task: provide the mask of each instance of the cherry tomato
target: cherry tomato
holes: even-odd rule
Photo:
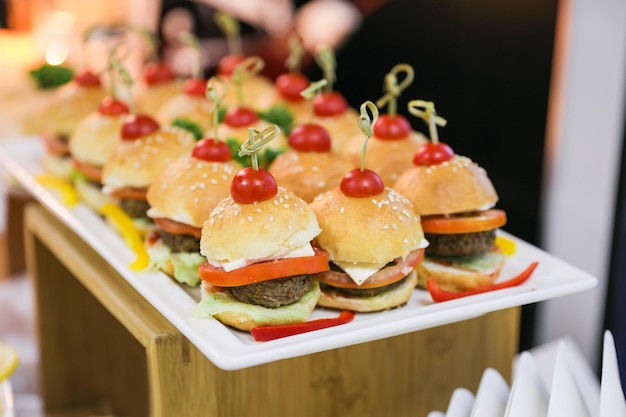
[[[230,193],[234,201],[243,204],[247,204],[267,200],[275,196],[278,191],[277,183],[273,176],[267,171],[263,169],[254,170],[253,168],[248,167],[239,171],[233,179],[231,184]]]
[[[241,107],[235,106],[228,109],[225,116],[224,123],[232,127],[248,127],[255,123],[259,120],[259,116],[252,109],[245,107]]]
[[[121,136],[122,140],[133,140],[149,134],[158,130],[160,126],[157,121],[150,116],[143,114],[131,114],[122,125]]]
[[[429,166],[430,165],[436,165],[454,158],[454,152],[450,146],[442,142],[434,143],[430,142],[421,146],[414,155],[413,163],[418,166],[423,165]]]
[[[147,85],[153,85],[166,82],[171,81],[175,79],[175,75],[171,68],[165,64],[160,62],[151,62],[146,64],[143,71],[143,78]]]
[[[217,75],[230,76],[233,72],[235,67],[246,59],[246,56],[242,55],[234,54],[230,54],[225,56],[219,61],[217,69]]]
[[[382,113],[373,127],[374,134],[378,139],[388,140],[401,139],[407,137],[411,132],[411,126],[407,119],[401,115],[395,115],[383,114]]]
[[[186,95],[196,97],[205,97],[206,93],[207,84],[207,80],[203,79],[193,78],[185,80],[183,87],[183,91]]]
[[[497,209],[491,209],[474,213],[470,215],[440,215],[422,216],[421,219],[422,228],[425,233],[448,234],[455,234],[479,232],[498,228],[506,224],[507,220],[505,211]]]
[[[345,98],[339,93],[335,91],[327,92],[317,95],[313,100],[314,111],[315,115],[324,117],[342,114],[348,108],[348,104]]]
[[[77,84],[83,87],[89,88],[100,87],[101,83],[100,78],[95,74],[89,71],[85,71],[78,74],[74,78]]]
[[[385,186],[382,180],[378,174],[368,169],[361,170],[359,169],[353,169],[346,174],[341,181],[340,188],[345,195],[353,197],[368,197],[380,194],[384,191]]]
[[[129,107],[123,102],[107,95],[101,102],[98,109],[99,113],[106,116],[119,116],[130,112]]]
[[[323,126],[312,123],[305,123],[294,128],[288,138],[289,145],[295,150],[303,152],[330,152],[331,148],[331,139],[329,133]]]
[[[303,101],[305,99],[300,93],[309,86],[309,79],[304,74],[293,72],[289,72],[280,75],[276,78],[275,85],[281,96],[290,101]]]
[[[225,271],[221,268],[212,266],[207,262],[201,264],[198,271],[200,278],[214,285],[221,287],[225,287],[246,285],[278,278],[282,278],[295,275],[318,273],[329,269],[328,256],[326,252],[315,247],[315,254],[311,256],[279,259],[254,263],[228,272]]]
[[[192,152],[192,156],[195,158],[211,162],[226,162],[232,160],[232,155],[230,149],[226,143],[212,138],[204,138],[196,143]]]

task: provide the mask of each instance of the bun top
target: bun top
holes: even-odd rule
[[[312,122],[320,125],[326,129],[332,139],[332,152],[342,153],[350,142],[355,138],[363,139],[363,134],[358,126],[359,114],[354,108],[347,108],[345,112],[339,115],[323,117],[321,116],[315,116]]]
[[[97,110],[102,100],[106,95],[106,91],[101,88],[86,88],[78,86],[74,83],[71,83],[59,90],[59,94],[41,113],[41,125],[43,129],[56,133],[66,135],[70,135],[76,124],[93,112]]]
[[[269,170],[279,184],[293,192],[307,202],[310,202],[319,194],[339,186],[344,174],[354,167],[348,159],[340,155],[330,152],[299,152],[292,149],[278,156],[270,165]]]
[[[162,106],[166,103],[173,97],[178,95],[183,89],[183,80],[174,80],[150,85],[143,83],[138,84],[136,95],[136,107],[138,113],[148,114],[155,117]]]
[[[279,186],[278,193],[274,198],[251,204],[239,204],[230,197],[225,199],[211,212],[202,229],[202,236],[200,244],[200,251],[207,259],[222,262],[244,259],[252,260],[279,257],[310,242],[321,232],[315,214],[308,204],[291,192]]]
[[[263,75],[254,75],[243,78],[242,85],[244,106],[254,109],[261,110],[267,110],[273,103],[275,92],[275,87],[272,81]],[[228,107],[238,105],[237,92],[236,86],[232,84],[230,76],[228,77],[229,83],[226,93],[223,99],[223,106]]]
[[[150,134],[133,140],[121,140],[103,167],[102,180],[104,186],[103,192],[107,193],[117,189],[126,187],[147,188],[167,166],[182,155],[191,154],[195,143],[193,135],[186,130],[170,126],[166,126]]]
[[[338,187],[319,196],[310,204],[318,219],[322,231],[316,239],[317,244],[328,252],[330,260],[350,262],[368,263],[381,266],[399,257],[405,257],[412,251],[423,246],[423,233],[419,216],[415,214],[409,201],[393,189],[387,187],[380,195],[364,198],[346,196]]]
[[[485,170],[467,157],[456,155],[450,160],[436,165],[426,166],[414,166],[403,173],[393,187],[412,202],[416,212],[420,215],[449,214],[479,210],[484,210],[494,206],[498,200],[497,194]]]
[[[147,200],[151,207],[148,211],[148,217],[163,217],[200,228],[210,212],[222,200],[230,195],[230,185],[233,177],[241,167],[235,162],[210,162],[193,157],[189,155],[185,155],[168,165],[149,187],[147,193]]]
[[[111,116],[103,115],[96,111],[92,113],[78,123],[71,134],[69,141],[69,149],[72,157],[79,161],[93,165],[97,167],[102,167],[119,143],[121,139],[121,129],[126,115],[116,116]]]
[[[156,113],[156,119],[163,125],[170,125],[176,118],[186,119],[199,125],[206,134],[213,128],[213,123],[212,104],[207,98],[203,97],[190,96],[183,93],[178,93],[164,102]]]

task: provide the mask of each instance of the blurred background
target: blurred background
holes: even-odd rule
[[[223,10],[241,21],[244,53],[263,57],[266,76],[273,77],[285,70],[288,35],[297,30],[308,53],[302,68],[314,81],[323,75],[310,55],[320,43],[334,47],[337,60],[337,90],[342,92],[353,107],[382,96],[383,76],[396,64],[406,62],[415,68],[416,79],[402,95],[399,110],[411,99],[432,100],[448,124],[439,134],[458,153],[471,157],[487,170],[500,196],[499,206],[509,213],[505,230],[596,276],[600,284],[592,291],[524,307],[521,326],[520,351],[562,337],[572,338],[592,364],[598,367],[604,329],[612,330],[622,359],[626,354],[626,333],[624,303],[626,293],[626,166],[623,152],[626,61],[626,3],[619,0],[422,0],[313,0],[309,1],[257,0],[152,1],[148,0],[0,0],[0,138],[37,133],[37,112],[52,92],[37,90],[27,76],[28,70],[43,63],[98,67],[98,51],[120,37],[134,43],[133,34],[120,28],[130,24],[150,29],[158,35],[160,55],[181,75],[191,75],[190,57],[179,36],[185,30],[198,35],[203,53],[202,63],[206,76],[212,75],[220,58],[228,53],[227,42],[212,17],[215,10]],[[14,314],[0,314],[0,337],[17,327],[25,329],[26,337],[31,338],[28,321],[15,321],[32,307],[27,285],[6,280],[0,291],[15,291],[25,300]],[[86,30],[95,26],[105,34],[86,48],[81,41]],[[422,122],[409,118],[417,131],[427,132]],[[136,71],[144,58],[138,53],[134,63]]]

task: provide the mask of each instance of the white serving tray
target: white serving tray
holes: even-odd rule
[[[249,333],[234,330],[213,319],[194,319],[189,312],[200,298],[199,290],[185,288],[159,272],[133,272],[127,267],[134,259],[134,255],[121,238],[100,216],[83,204],[69,208],[53,193],[36,182],[35,176],[43,171],[40,161],[43,149],[38,139],[34,137],[0,140],[0,167],[4,170],[113,266],[130,284],[169,320],[215,365],[226,370],[235,370],[279,360],[376,340],[469,319],[494,311],[537,302],[590,289],[598,282],[593,276],[503,231],[498,232],[516,242],[516,253],[507,260],[501,274],[503,280],[518,274],[534,261],[539,261],[539,265],[530,279],[520,286],[440,303],[433,302],[428,292],[417,288],[407,305],[389,311],[374,313],[360,313],[348,324],[267,342],[256,342]],[[336,316],[338,312],[316,308],[311,319]]]

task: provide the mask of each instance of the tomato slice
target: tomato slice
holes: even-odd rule
[[[98,183],[101,183],[102,179],[102,169],[94,166],[90,164],[84,163],[75,159],[72,159],[72,163],[74,168],[82,174],[89,179]]]
[[[190,225],[166,218],[153,218],[154,223],[159,227],[168,233],[180,235],[183,234],[192,235],[198,238],[201,238],[201,228]]]
[[[468,233],[479,232],[498,228],[507,223],[506,215],[503,210],[495,209],[491,209],[470,214],[440,215],[426,216],[422,216],[421,222],[424,233],[451,234]]]
[[[385,267],[380,270],[371,276],[364,282],[360,285],[356,284],[345,272],[331,270],[318,274],[320,281],[326,284],[334,287],[350,289],[365,289],[376,288],[394,283],[408,275],[422,260],[424,256],[424,249],[418,249],[411,252],[404,260],[399,257],[394,265]]]
[[[223,268],[215,267],[207,262],[203,263],[199,268],[199,277],[213,285],[224,287],[241,286],[269,280],[303,274],[315,274],[329,269],[327,253],[319,248],[314,248],[316,253],[312,256],[289,258],[259,262],[228,272],[224,271]]]
[[[110,194],[115,197],[124,199],[146,200],[147,189],[143,188],[129,187],[123,187],[112,191]]]
[[[67,143],[59,139],[58,135],[55,134],[51,131],[47,130],[43,130],[40,132],[40,136],[45,147],[48,152],[53,155],[60,156],[65,156],[70,154],[69,147]]]

